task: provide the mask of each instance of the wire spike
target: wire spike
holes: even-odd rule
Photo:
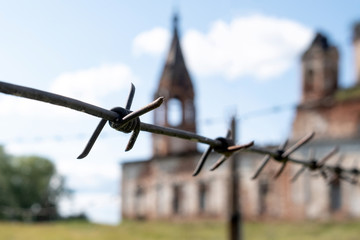
[[[140,120],[141,119],[137,118],[137,122],[133,132],[130,138],[126,147],[125,151],[130,151],[133,147],[135,143],[140,132]]]
[[[314,137],[315,133],[313,132],[312,132],[301,139],[292,146],[282,154],[282,157],[285,158],[289,157],[289,155],[305,144]]]
[[[223,164],[227,158],[227,156],[223,155],[223,156],[219,158],[215,164],[210,168],[210,171],[213,171]]]
[[[131,87],[127,101],[126,106],[126,110],[130,110],[134,96],[135,92],[135,87],[133,83],[131,83]]]
[[[227,149],[228,151],[233,153],[242,149],[247,148],[248,148],[254,145],[254,141],[252,141],[246,144],[240,145],[229,146]]]
[[[283,144],[279,146],[278,150],[283,151],[284,151],[288,143],[288,139],[286,139],[283,143]]]
[[[202,168],[205,163],[206,160],[213,149],[210,145],[207,149],[202,155],[192,175],[193,176],[197,176],[200,172]]]
[[[142,115],[148,112],[153,110],[153,109],[157,108],[163,103],[164,99],[164,97],[159,97],[151,103],[140,109],[136,111],[132,112],[128,114],[124,117],[123,116],[122,122],[123,120],[122,124],[124,125],[134,119],[141,116]]]
[[[317,166],[320,167],[322,167],[326,162],[327,161],[335,154],[337,153],[339,148],[337,147],[339,146],[337,146],[333,148],[330,152],[317,162]]]
[[[257,178],[260,173],[261,173],[263,169],[270,159],[272,157],[269,155],[265,155],[265,157],[264,157],[262,162],[260,166],[256,171],[252,178],[253,180]]]
[[[302,166],[296,173],[291,180],[291,182],[295,182],[302,173],[306,170],[306,166]]]
[[[282,163],[282,165],[276,174],[275,173],[274,179],[276,179],[281,175],[284,170],[286,166],[287,161],[286,161]]]
[[[82,153],[76,158],[78,159],[82,159],[86,157],[91,150],[93,146],[101,132],[107,121],[108,120],[102,119],[97,126],[91,137]]]

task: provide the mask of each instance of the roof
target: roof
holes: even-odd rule
[[[314,52],[318,52],[325,53],[334,54],[338,55],[338,52],[336,47],[332,45],[326,36],[323,33],[317,32],[311,44],[308,48],[303,54],[302,56],[302,60],[304,60],[310,58],[310,59],[313,58],[313,54]]]
[[[177,24],[178,24],[178,17],[179,16],[175,15],[173,21],[173,37],[171,42],[170,49],[167,56],[165,64],[160,80],[159,86],[156,95],[160,95],[164,96],[168,98],[180,98],[180,95],[186,95],[186,97],[192,97],[193,99],[194,94],[192,82],[186,66],[184,58],[180,44],[179,36]]]

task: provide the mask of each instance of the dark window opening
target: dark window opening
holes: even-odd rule
[[[305,79],[305,89],[304,89],[306,92],[310,92],[314,90],[314,74],[313,70],[309,70],[306,72]]]
[[[341,189],[340,180],[336,179],[330,183],[330,209],[333,213],[341,208]]]
[[[145,213],[145,190],[141,187],[140,186],[136,189],[135,196],[135,210],[136,218],[140,220],[144,219],[146,218]]]
[[[206,212],[207,208],[208,189],[205,183],[200,183],[199,188],[199,209],[201,213],[202,213]]]
[[[173,188],[173,203],[172,201],[173,213],[176,214],[181,214],[181,204],[183,196],[182,195],[182,189],[180,185],[175,185]]]
[[[266,203],[267,197],[269,190],[269,184],[267,180],[263,179],[262,178],[259,182],[258,188],[259,194],[258,201],[259,207],[258,211],[259,215],[262,215],[266,214],[267,210],[267,205]]]
[[[185,109],[185,122],[189,124],[194,123],[195,121],[195,111],[194,106],[192,101],[188,100],[187,102],[186,100]]]

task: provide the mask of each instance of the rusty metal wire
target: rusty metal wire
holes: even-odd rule
[[[158,107],[163,103],[164,98],[160,97],[151,103],[136,111],[130,111],[135,93],[135,88],[132,83],[131,88],[125,107],[116,107],[109,110],[74,99],[60,95],[32,88],[21,86],[0,81],[0,92],[26,98],[49,103],[79,111],[101,118],[99,123],[83,151],[77,158],[83,158],[88,155],[105,125],[107,121],[111,127],[123,133],[132,133],[127,145],[125,151],[131,150],[135,143],[140,131],[144,131],[193,141],[209,145],[207,149],[201,157],[193,173],[193,176],[198,175],[202,169],[209,155],[214,151],[222,155],[214,165],[210,168],[211,172],[215,170],[220,166],[232,155],[240,151],[252,152],[266,155],[251,179],[256,179],[261,173],[270,160],[272,159],[282,164],[273,178],[278,178],[283,172],[288,163],[299,164],[302,166],[292,179],[293,182],[307,169],[311,171],[319,171],[324,178],[330,182],[336,180],[344,180],[354,184],[358,183],[357,179],[360,174],[360,170],[355,166],[351,168],[345,168],[341,167],[342,158],[339,158],[338,162],[335,166],[325,165],[325,162],[339,150],[335,148],[325,156],[318,160],[314,158],[314,153],[310,153],[309,160],[303,160],[295,159],[290,155],[303,146],[313,138],[314,133],[308,134],[290,147],[286,149],[288,142],[287,140],[275,150],[254,146],[254,141],[241,145],[237,145],[232,139],[230,130],[225,137],[219,137],[214,139],[205,137],[194,133],[178,129],[154,125],[141,122],[139,117]]]

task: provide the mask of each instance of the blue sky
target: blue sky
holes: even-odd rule
[[[137,89],[133,105],[134,110],[150,102],[158,81],[168,47],[174,9],[178,10],[180,17],[179,27],[185,56],[195,85],[198,128],[200,133],[209,137],[218,137],[226,132],[229,117],[235,113],[241,118],[246,113],[279,105],[286,105],[298,102],[300,97],[300,56],[311,40],[315,31],[320,30],[329,36],[330,41],[340,49],[340,85],[350,87],[354,78],[351,32],[352,23],[360,19],[360,4],[356,1],[309,1],[252,1],[248,0],[206,1],[175,1],[0,1],[0,80],[59,93],[93,103],[106,108],[121,106],[125,103],[130,82],[134,82]],[[35,154],[51,158],[56,164],[59,172],[67,177],[69,187],[75,190],[75,197],[62,203],[63,214],[85,210],[93,221],[105,223],[115,223],[119,221],[119,202],[120,162],[133,159],[145,159],[151,155],[150,134],[141,133],[133,150],[127,154],[123,150],[129,136],[114,131],[107,127],[88,157],[83,160],[76,160],[99,120],[90,116],[61,108],[0,94],[0,142],[12,154]],[[240,120],[240,142],[255,140],[257,144],[277,143],[290,135],[293,110]],[[145,122],[151,122],[153,117],[149,114],[141,119]]]

